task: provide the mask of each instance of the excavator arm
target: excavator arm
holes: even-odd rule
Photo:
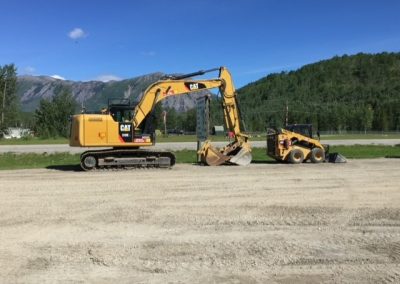
[[[213,147],[209,141],[205,142],[202,148],[199,152],[202,162],[209,165],[218,165],[229,162],[234,164],[245,165],[251,163],[251,148],[248,142],[248,136],[241,132],[240,123],[240,115],[236,98],[236,93],[231,74],[225,67],[212,69],[175,77],[171,76],[157,82],[149,86],[144,93],[140,101],[135,108],[132,121],[134,128],[138,128],[146,117],[154,108],[157,103],[168,97],[181,95],[204,90],[218,88],[222,97],[222,105],[226,127],[229,131],[234,133],[234,141],[220,150]],[[215,79],[192,80],[191,77],[211,72],[219,69],[219,77]]]

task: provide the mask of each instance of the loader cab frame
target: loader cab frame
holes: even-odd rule
[[[312,124],[290,124],[292,125],[288,125],[283,129],[285,129],[289,131],[297,133],[310,138],[313,138],[313,133]]]

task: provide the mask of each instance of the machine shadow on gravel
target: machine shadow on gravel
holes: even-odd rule
[[[251,164],[278,164],[282,163],[282,162],[271,160],[253,160],[252,159]]]
[[[56,170],[60,171],[69,172],[83,172],[79,164],[75,164],[77,165],[55,165],[47,166],[46,169]]]

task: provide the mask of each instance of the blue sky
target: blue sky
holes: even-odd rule
[[[19,74],[46,75],[57,75],[67,79],[84,81],[97,79],[128,78],[158,71],[166,73],[186,73],[225,65],[232,71],[237,88],[274,72],[293,70],[303,65],[340,55],[362,52],[372,53],[400,51],[400,1],[324,0],[202,0],[105,1],[47,0],[0,0],[2,13],[0,29],[0,64],[15,63]]]

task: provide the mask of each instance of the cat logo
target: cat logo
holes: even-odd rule
[[[191,90],[195,90],[199,89],[199,84],[197,83],[193,83],[189,84],[189,89]]]
[[[205,84],[197,82],[185,82],[184,84],[187,89],[187,90],[192,91],[194,91],[202,89],[207,88],[207,86]]]
[[[120,131],[123,132],[130,132],[131,130],[131,125],[129,124],[121,124],[120,127]]]

